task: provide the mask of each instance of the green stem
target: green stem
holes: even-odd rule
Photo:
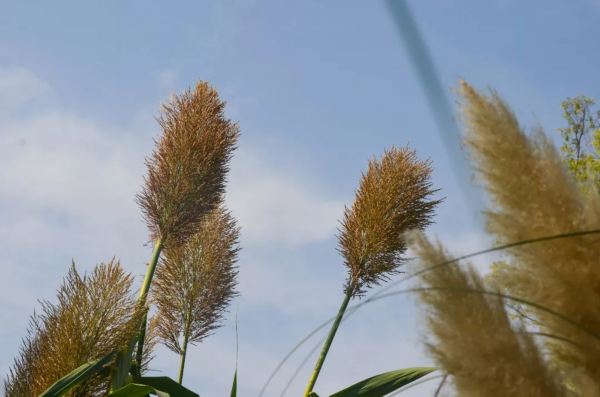
[[[179,372],[178,382],[181,386],[183,377],[186,355],[187,351],[187,347],[189,339],[189,330],[190,322],[189,320],[190,316],[188,312],[188,315],[186,319],[186,327],[184,333],[184,337],[181,355],[180,365]]]
[[[184,341],[184,344],[181,355],[179,373],[178,380],[178,382],[181,386],[182,382],[185,364],[186,355],[187,351],[187,336]]]
[[[145,305],[147,297],[160,254],[163,247],[164,238],[160,237],[156,242],[152,256],[148,266],[147,272],[142,286],[138,300],[138,304],[141,306]],[[137,339],[138,339],[138,344],[136,356],[138,376],[141,376],[141,366],[143,355],[143,351],[147,321],[147,314],[145,314],[141,324]]]
[[[338,328],[340,324],[350,300],[352,293],[351,294],[352,288],[348,288],[344,299],[327,338],[312,374],[306,389],[304,395],[306,397],[312,392],[329,350]]]

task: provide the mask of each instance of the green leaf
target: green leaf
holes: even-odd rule
[[[133,383],[150,386],[156,389],[166,392],[175,397],[199,397],[199,395],[182,386],[174,380],[170,378],[165,376],[161,377],[137,377],[132,377]]]
[[[73,388],[82,382],[99,372],[105,365],[109,363],[118,352],[116,349],[104,357],[84,364],[74,370],[56,382],[48,389],[38,397],[60,397],[66,394]]]
[[[364,380],[353,385],[330,396],[331,397],[352,397],[356,396],[365,397],[382,397],[436,370],[438,368],[426,367],[415,367],[384,373]]]
[[[109,397],[143,397],[149,394],[149,393],[157,395],[159,397],[170,397],[170,394],[162,391],[158,390],[151,386],[133,383],[131,383],[123,387],[116,391],[109,394]],[[173,394],[174,397],[178,395]]]
[[[237,395],[237,367],[234,375],[234,379],[232,387],[232,390],[230,396],[232,397],[236,397]]]
[[[237,395],[237,376],[238,356],[239,345],[238,342],[238,319],[237,321],[239,307],[238,305],[238,310],[236,310],[236,368],[234,376],[234,379],[231,392],[230,397],[236,397]]]

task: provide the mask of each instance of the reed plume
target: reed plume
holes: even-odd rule
[[[113,260],[107,264],[97,265],[90,276],[80,276],[73,264],[57,293],[58,302],[41,301],[42,313],[33,315],[19,354],[5,384],[5,397],[35,397],[42,393],[56,381],[81,365],[104,356],[114,350],[123,348],[134,334],[142,312],[136,310],[136,300],[129,292],[134,278],[122,269],[119,262]],[[92,377],[69,392],[68,396],[96,396],[105,395],[109,388],[109,379],[100,377]]]
[[[367,173],[362,175],[352,208],[345,208],[339,239],[339,250],[342,255],[349,274],[345,287],[353,297],[365,294],[365,290],[386,280],[391,276],[399,273],[399,267],[408,260],[403,256],[408,248],[402,234],[408,230],[416,229],[422,230],[433,222],[431,220],[435,207],[444,200],[426,200],[438,191],[431,189],[430,175],[433,170],[429,160],[421,161],[416,157],[416,151],[408,149],[408,145],[403,148],[392,148],[384,154],[379,162],[374,158],[369,161]]]
[[[588,188],[593,194],[583,193],[566,169],[556,149],[539,127],[531,137],[525,133],[507,104],[493,90],[488,95],[478,92],[463,80],[460,87],[462,117],[467,129],[466,142],[469,153],[476,167],[478,177],[482,180],[491,200],[491,209],[486,212],[486,230],[502,244],[551,235],[588,230],[600,229],[600,197],[592,183]],[[600,333],[600,247],[594,236],[587,235],[513,247],[508,252],[511,258],[509,266],[505,266],[499,274],[497,282],[519,297],[540,304],[564,315],[591,330]],[[600,379],[600,342],[580,329],[544,312],[531,310],[546,331],[574,343],[564,343],[549,339],[545,345],[557,360],[566,366],[581,371],[590,379]]]
[[[219,100],[217,91],[204,81],[200,80],[193,91],[187,89],[180,96],[172,95],[170,103],[162,106],[161,112],[157,120],[162,130],[162,136],[155,142],[156,146],[151,158],[147,158],[145,162],[148,168],[148,175],[144,177],[143,191],[135,197],[140,206],[145,220],[151,233],[150,239],[153,243],[162,237],[164,247],[181,245],[199,229],[203,215],[217,207],[224,193],[228,164],[239,136],[239,128],[223,115],[226,103]]]
[[[188,345],[199,343],[216,329],[220,327],[224,312],[234,297],[239,296],[235,290],[238,271],[235,265],[240,248],[238,246],[239,230],[233,217],[222,207],[204,217],[198,231],[185,245],[165,250],[165,255],[158,267],[152,299],[157,308],[157,334],[160,341],[171,350],[181,356],[179,379],[181,384]]]
[[[239,136],[239,127],[224,116],[225,102],[220,101],[216,90],[207,83],[200,80],[193,91],[189,89],[179,96],[172,95],[169,105],[163,105],[157,120],[162,129],[162,136],[155,142],[156,146],[151,158],[147,158],[148,175],[144,177],[144,185],[141,193],[136,196],[136,201],[141,208],[144,219],[150,231],[150,239],[154,244],[154,249],[139,296],[139,305],[144,307],[158,261],[163,248],[175,248],[186,243],[188,239],[196,233],[201,226],[203,217],[217,208],[223,199],[227,174],[229,170],[229,163]],[[145,320],[140,325],[137,348],[136,359],[139,363],[144,356]],[[121,379],[124,374],[125,368],[121,368]]]
[[[451,376],[458,395],[468,397],[505,397],[516,396],[541,397],[566,396],[566,391],[556,381],[556,376],[551,372],[531,334],[526,333],[523,324],[513,329],[502,298],[465,292],[468,290],[484,290],[484,281],[469,263],[462,268],[455,264],[424,273],[419,276],[418,287],[424,289],[419,292],[419,300],[423,304],[429,339],[426,343],[428,350],[442,370]],[[434,265],[448,261],[451,257],[440,244],[433,245],[421,233],[414,233],[411,248],[420,259],[415,271],[423,270]],[[429,290],[450,287],[458,290]]]
[[[305,391],[305,397],[311,394],[331,344],[351,298],[362,295],[371,287],[389,279],[389,277],[399,273],[399,267],[407,261],[404,255],[408,247],[403,235],[408,230],[422,230],[433,222],[431,220],[435,207],[444,200],[427,200],[438,191],[431,188],[430,176],[433,169],[430,160],[421,161],[417,158],[415,150],[410,151],[407,144],[404,148],[392,148],[385,152],[379,161],[374,158],[369,161],[366,174],[362,174],[354,202],[351,208],[344,207],[344,217],[338,238],[339,246],[338,250],[342,255],[349,274],[345,284],[345,297]]]

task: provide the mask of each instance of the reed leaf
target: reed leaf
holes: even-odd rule
[[[232,388],[230,395],[232,397],[236,397],[237,395],[237,379],[238,359],[238,353],[239,349],[238,338],[238,314],[236,310],[236,366]]]
[[[417,368],[410,368],[388,372],[368,378],[340,391],[333,394],[329,397],[382,397],[423,377],[436,370],[438,368],[426,367],[421,367]]]
[[[152,387],[163,392],[169,393],[172,397],[199,397],[199,395],[182,386],[177,382],[170,378],[165,376],[159,377],[136,377],[132,377],[132,382],[136,384],[148,386]]]
[[[110,363],[118,351],[116,350],[111,352],[103,358],[89,362],[77,368],[56,382],[48,389],[38,397],[59,397],[63,396],[73,388],[97,373],[104,368],[104,366]]]
[[[146,385],[131,383],[116,391],[109,394],[109,397],[147,397],[150,393],[158,396],[159,397],[172,397],[169,393],[158,390],[153,387]],[[177,396],[174,393],[172,396],[173,397]]]

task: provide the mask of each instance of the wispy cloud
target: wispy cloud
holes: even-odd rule
[[[268,158],[267,153],[259,153],[240,149],[232,163],[232,170],[227,201],[239,220],[244,232],[244,237],[249,242],[262,244],[273,243],[281,243],[291,245],[299,245],[329,239],[334,235],[343,211],[343,201],[319,192],[316,187],[311,188],[310,184],[301,182],[299,177],[291,176],[278,171],[276,164],[270,164],[264,159]]]
[[[12,111],[35,98],[48,92],[50,88],[48,84],[43,81],[26,69],[17,67],[13,67],[4,70],[0,70],[0,111]]]

